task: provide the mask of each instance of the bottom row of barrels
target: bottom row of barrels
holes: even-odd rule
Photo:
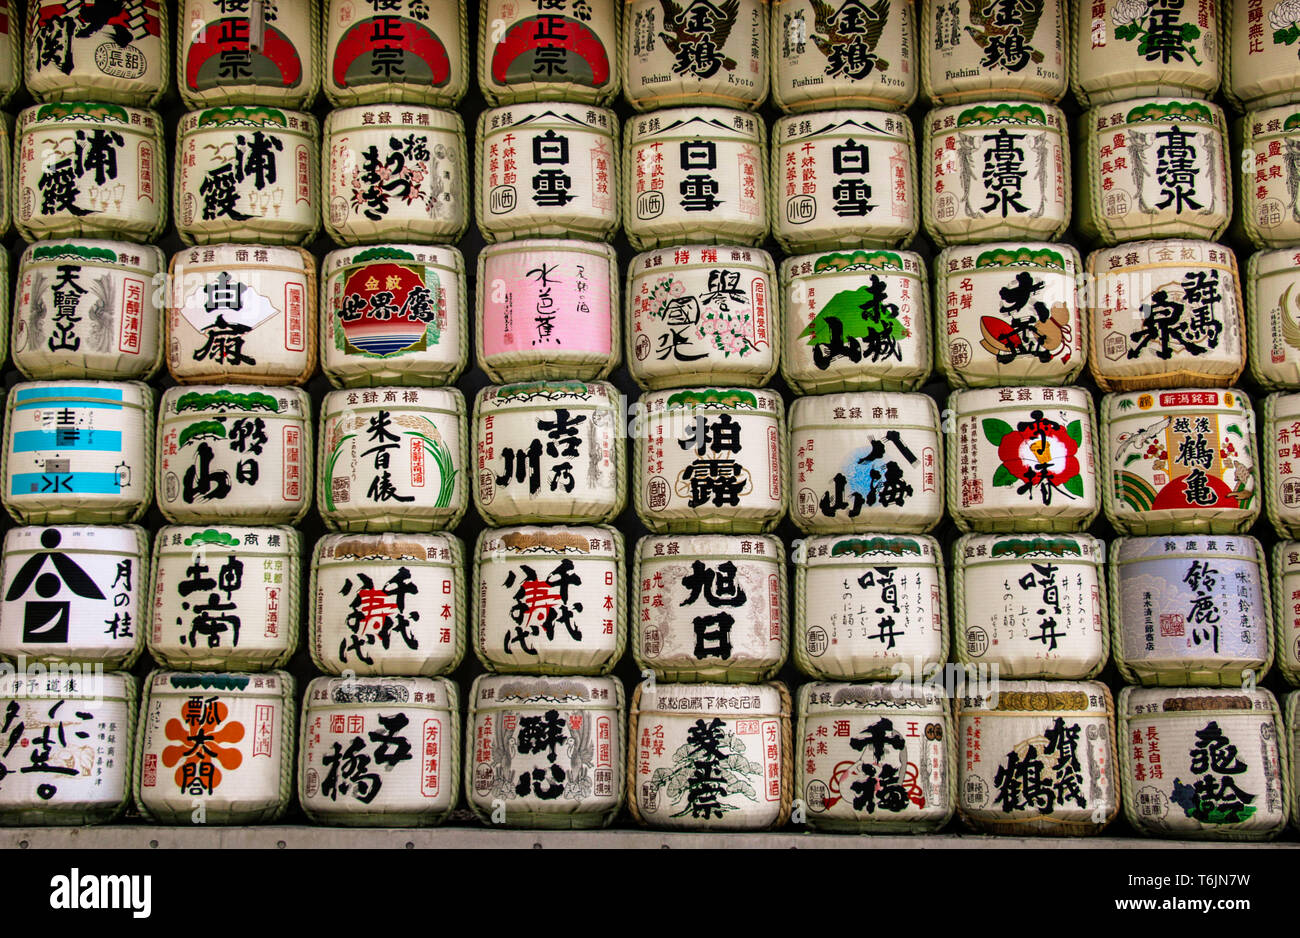
[[[1291,766],[1300,712],[1300,691],[1287,696],[1285,723],[1274,694],[1259,688],[1124,688],[1116,704],[1107,686],[1096,682],[1010,681],[951,665],[914,683],[805,683],[795,708],[784,684],[640,684],[628,704],[617,678],[484,675],[473,681],[463,741],[457,686],[445,678],[321,677],[309,683],[296,727],[294,681],[288,674],[152,673],[137,711],[136,680],[127,674],[7,676],[0,680],[0,822],[13,825],[80,824],[113,820],[130,802],[150,821],[175,824],[271,823],[284,813],[295,787],[304,813],[316,823],[400,827],[440,824],[458,804],[463,784],[470,808],[488,825],[533,828],[593,828],[611,824],[625,803],[635,821],[655,828],[758,831],[795,823],[831,831],[918,832],[941,829],[955,813],[973,830],[1003,834],[1082,835],[1102,831],[1123,809],[1134,829],[1157,836],[1243,840],[1271,839],[1297,819]]]

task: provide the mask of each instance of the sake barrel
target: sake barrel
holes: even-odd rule
[[[1165,95],[1188,95],[1200,98],[1211,98],[1220,86],[1223,37],[1219,6],[1225,5],[1215,0],[1195,4],[1120,0],[1109,0],[1080,5],[1072,19],[1071,88],[1081,107],[1145,97]]]
[[[1094,251],[1088,258],[1090,289],[1089,303],[1090,369],[1102,390],[1137,390],[1190,386],[1226,386],[1235,382],[1244,369],[1246,355],[1243,306],[1234,251],[1207,241],[1161,240],[1126,244]]]
[[[562,379],[593,380],[607,377],[622,361],[622,317],[619,310],[620,283],[616,252],[611,244],[557,239],[527,239],[486,246],[477,256],[476,331],[476,362],[492,381],[502,383],[533,379],[551,380]]]
[[[1115,763],[1115,706],[1109,689],[1101,682],[1047,681],[1003,681],[992,690],[980,688],[957,701],[959,816],[965,825],[983,833],[1040,836],[1082,836],[1100,833],[1119,813],[1121,788]]]
[[[622,657],[626,642],[625,621],[626,610],[625,549],[622,534],[611,526],[519,526],[483,530],[478,537],[473,573],[473,620],[475,653],[484,668],[497,673],[553,674],[609,674]]]
[[[1101,478],[1104,513],[1118,533],[1134,535],[1181,533],[1231,534],[1247,532],[1261,511],[1254,438],[1255,417],[1249,400],[1240,390],[1176,390],[1104,395],[1101,406]]]
[[[157,470],[159,480],[158,505],[164,516],[173,523],[204,523],[236,520],[245,522],[294,524],[303,518],[311,504],[314,458],[310,398],[303,389],[254,386],[197,385],[167,389],[159,408]]]
[[[1300,537],[1300,393],[1278,393],[1267,396],[1264,402],[1264,418],[1260,433],[1260,448],[1262,452],[1262,475],[1265,509],[1268,518],[1281,538]]]
[[[629,319],[626,359],[631,377],[643,388],[653,390],[696,384],[702,379],[748,386],[764,386],[775,373],[778,362],[779,307],[774,298],[776,279],[772,257],[764,250],[749,247],[712,245],[671,247],[635,256],[628,267],[626,308]]]
[[[855,536],[819,535],[800,541],[793,549],[794,581],[793,659],[800,672],[820,680],[886,680],[904,675],[919,682],[948,659],[949,638],[944,623],[947,607],[942,555],[938,542],[928,536],[878,533]]]
[[[151,627],[147,644],[151,655],[161,668],[184,671],[261,671],[284,666],[298,647],[302,540],[298,530],[284,526],[238,526],[219,524],[194,526],[163,526],[155,537],[150,587]]]
[[[768,229],[764,172],[766,132],[762,119],[755,115],[730,109],[698,107],[660,110],[630,120],[624,127],[621,188],[624,231],[636,250],[693,242],[759,245],[766,237]]]
[[[1266,689],[1126,688],[1120,692],[1120,732],[1129,745],[1120,746],[1125,815],[1135,830],[1151,836],[1189,839],[1256,841],[1273,839],[1287,824],[1289,789],[1286,743],[1280,738],[1285,731],[1275,696]]]
[[[484,240],[491,243],[522,238],[548,237],[608,241],[619,225],[617,118],[611,110],[564,103],[516,104],[481,112],[477,123],[475,161],[478,168],[476,188],[478,228]]]
[[[888,0],[869,4],[854,2],[831,9],[811,0],[775,0],[771,3],[770,44],[771,95],[773,103],[787,114],[840,107],[862,107],[904,111],[913,104],[918,90],[919,52],[917,45],[915,4],[909,0]]]
[[[720,4],[710,0],[665,4],[660,0],[623,0],[621,76],[625,98],[637,112],[675,106],[713,105],[755,110],[764,102],[768,91],[768,21],[767,0],[737,0]]]
[[[454,383],[466,365],[469,344],[467,316],[468,292],[463,255],[454,247],[408,244],[390,244],[336,250],[325,255],[322,265],[320,356],[321,368],[334,387],[386,386],[406,384],[439,385]]]
[[[797,699],[798,720],[795,743],[801,748],[795,761],[795,790],[806,806],[808,824],[816,830],[849,833],[923,833],[942,829],[953,814],[957,797],[956,743],[949,705],[943,695],[922,685],[856,684],[837,682],[809,682],[800,687]]]
[[[460,728],[459,695],[455,684],[444,678],[418,677],[317,677],[306,688],[301,719],[297,793],[305,814],[313,823],[352,826],[417,827],[441,824],[458,804],[460,785]]]
[[[633,656],[640,673],[652,672],[658,680],[668,682],[760,682],[774,677],[786,659],[790,641],[790,621],[786,597],[785,550],[776,536],[710,535],[651,535],[638,541],[632,581],[639,590],[638,605],[631,618]]]
[[[763,830],[782,827],[791,814],[793,775],[790,694],[783,683],[678,685],[646,682],[638,685],[631,700],[629,726],[628,804],[633,817],[640,825],[665,829],[708,831]]]
[[[1224,5],[1225,51],[1223,90],[1226,97],[1240,110],[1263,108],[1294,102],[1300,98],[1300,52],[1295,43],[1300,36],[1300,8],[1285,1],[1272,4],[1267,12],[1263,3],[1228,3]]]
[[[778,393],[759,390],[702,388],[647,393],[638,401],[633,431],[634,501],[637,517],[654,533],[756,533],[773,531],[786,511],[784,405]]]
[[[1292,686],[1300,684],[1300,608],[1300,546],[1300,540],[1279,540],[1273,547],[1270,584],[1277,669]]]
[[[179,120],[176,146],[174,221],[179,236],[187,245],[248,241],[270,244],[308,244],[320,227],[320,131],[316,118],[310,113],[241,104],[189,112]]]
[[[789,482],[792,495],[791,520],[804,533],[856,533],[882,530],[915,533],[930,531],[943,520],[945,496],[942,477],[943,451],[938,412],[933,399],[923,394],[859,392],[796,398],[789,411]]]
[[[238,825],[269,823],[280,818],[290,802],[293,785],[295,721],[294,680],[286,671],[273,671],[263,674],[156,671],[145,680],[134,750],[132,792],[137,810],[152,823]]]
[[[137,680],[127,673],[84,673],[66,669],[46,675],[0,672],[0,707],[6,714],[6,725],[12,726],[10,744],[0,761],[7,781],[0,791],[0,825],[27,826],[82,825],[112,821],[122,813],[130,799],[132,750],[137,718]]]
[[[620,87],[618,45],[621,0],[567,0],[535,6],[515,3],[508,0],[489,0],[480,6],[477,63],[478,86],[490,106],[529,101],[555,100],[606,105],[615,97]]]
[[[625,708],[622,682],[612,677],[552,677],[513,675],[480,675],[471,685],[467,718],[464,786],[469,806],[484,823],[520,828],[597,828],[610,825],[624,801]]]
[[[1287,248],[1300,242],[1300,105],[1291,105],[1248,112],[1240,122],[1242,156],[1239,191],[1242,202],[1237,219],[1249,240],[1258,248]]]
[[[464,397],[455,388],[394,388],[389,387],[328,392],[322,404],[317,476],[317,505],[327,529],[354,532],[425,532],[456,527],[469,501],[465,474],[469,465]]]
[[[18,25],[18,5],[7,0],[0,0],[0,10],[4,15],[0,27],[0,105],[7,105],[16,91],[23,85],[20,46],[20,29]]]
[[[1082,265],[1077,251],[1070,244],[1039,242],[1005,242],[974,246],[946,247],[933,262],[937,366],[953,388],[1036,384],[1054,385],[1073,384],[1082,371],[1087,355],[1080,295]]]
[[[1086,534],[967,534],[958,539],[953,548],[953,648],[956,661],[963,666],[984,665],[1011,679],[1081,680],[1097,677],[1109,656],[1108,603],[1104,574],[1105,543]]]
[[[464,125],[459,113],[416,105],[387,103],[336,109],[326,118],[323,141],[324,219],[326,233],[338,243],[348,245],[396,241],[457,242],[465,232],[469,223],[471,191]]]
[[[303,248],[238,243],[183,249],[172,256],[170,267],[172,289],[168,311],[167,365],[172,378],[183,384],[222,382],[274,385],[305,383],[316,370],[317,277],[315,257]]]
[[[81,662],[111,669],[130,669],[143,649],[144,633],[141,618],[146,607],[149,572],[149,535],[139,526],[63,525],[10,528],[5,534],[0,574],[4,594],[0,606],[0,657],[42,662]]]
[[[154,246],[112,241],[72,239],[30,244],[20,256],[14,295],[12,349],[14,364],[27,378],[44,379],[100,378],[113,380],[148,379],[157,369],[162,357],[162,292],[160,288],[165,263],[162,251]]]
[[[330,0],[324,6],[324,51],[321,74],[324,94],[332,107],[401,102],[451,108],[459,103],[469,85],[468,18],[465,0],[431,4],[424,0],[397,0],[393,2],[361,4],[351,0]]]
[[[991,2],[959,4],[937,0],[921,0],[920,11],[922,60],[921,67],[921,87],[927,99],[936,104],[963,103],[995,95],[1009,99],[1056,103],[1067,90],[1069,67],[1068,3],[1064,0],[1022,0],[1011,8]]]
[[[1248,345],[1247,363],[1254,381],[1267,390],[1300,389],[1300,248],[1255,252],[1247,262],[1244,288],[1246,329]]]
[[[14,163],[14,224],[28,242],[75,237],[121,238],[141,242],[155,241],[165,228],[168,202],[167,169],[157,161],[166,160],[161,119],[156,112],[110,104],[72,102],[38,105],[24,109],[17,118],[17,145]]]
[[[1095,519],[1101,506],[1095,458],[1095,422],[1091,394],[1084,388],[1021,387],[956,390],[949,396],[947,412],[956,423],[956,445],[948,447],[945,472],[949,509],[959,530],[989,532],[1084,531]]]
[[[309,109],[314,101],[322,81],[321,0],[297,0],[291,3],[206,3],[202,0],[182,0],[178,17],[176,63],[178,88],[183,104],[190,109],[233,104]]]
[[[451,534],[332,534],[317,540],[312,556],[309,592],[310,637],[308,650],[318,670],[339,676],[350,670],[356,674],[379,676],[402,675],[436,676],[454,671],[463,659],[467,631],[464,553],[461,541]]]
[[[769,190],[773,236],[787,253],[841,249],[846,246],[895,247],[909,245],[919,228],[915,149],[911,121],[904,115],[868,110],[839,110],[777,119],[773,128]]]
[[[24,84],[37,101],[100,101],[139,106],[156,106],[170,86],[171,54],[169,27],[170,4],[159,0],[147,0],[102,11],[94,4],[75,4],[46,0],[37,0],[27,5]],[[8,31],[16,32],[12,11]]]
[[[140,382],[83,381],[74,383],[37,381],[17,384],[10,391],[6,403],[3,461],[4,507],[21,524],[95,523],[108,524],[138,521],[152,502],[154,485],[154,391]]]
[[[1168,97],[1153,97],[1101,105],[1086,111],[1080,119],[1076,227],[1084,238],[1104,245],[1149,238],[1195,238],[1215,240],[1224,232],[1232,216],[1232,192],[1226,166],[1228,142],[1225,118],[1218,105],[1210,101]]]
[[[1274,653],[1268,583],[1264,569],[1264,552],[1258,541],[1249,537],[1176,534],[1157,537],[1123,537],[1112,543],[1109,558],[1111,645],[1115,663],[1127,683],[1166,686],[1242,686],[1242,680],[1262,678],[1271,666]]]
[[[564,382],[530,382],[482,388],[476,397],[473,418],[477,479],[474,488],[474,506],[490,526],[523,522],[612,522],[626,506],[625,436],[621,424],[624,403],[621,393],[607,382]]]
[[[924,137],[920,152],[926,161],[921,168],[928,180],[922,188],[922,217],[926,232],[938,246],[1012,240],[1055,241],[1066,231],[1072,217],[1071,154],[1063,111],[1049,104],[996,100],[934,109],[924,116]]]

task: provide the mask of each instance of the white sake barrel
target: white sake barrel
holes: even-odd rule
[[[154,670],[145,682],[135,743],[131,786],[136,808],[150,823],[244,825],[272,822],[280,818],[291,800],[293,785],[295,724],[294,679],[284,670],[259,674],[195,673]]]
[[[953,548],[953,647],[955,660],[963,666],[984,665],[1011,679],[1081,680],[1095,678],[1109,657],[1108,600],[1104,575],[1105,543],[1086,534],[1002,535],[967,534],[957,540]]]
[[[467,473],[469,466],[465,406],[461,392],[453,388],[396,388],[388,387],[328,392],[321,406],[316,499],[319,512],[329,530],[365,532],[450,530],[458,524],[469,502]]]
[[[1248,352],[1246,357],[1252,379],[1266,390],[1300,389],[1300,249],[1285,249],[1255,252],[1248,260],[1244,281],[1245,312]]]
[[[0,790],[0,826],[84,825],[111,821],[121,814],[130,799],[132,750],[137,718],[137,681],[127,673],[79,673],[75,669],[48,675],[0,674],[0,710],[6,713],[7,749],[0,762],[4,767],[5,784]]]
[[[15,365],[28,379],[99,378],[114,380],[147,379],[157,370],[162,354],[162,292],[159,288],[165,264],[163,253],[158,247],[123,242],[73,239],[28,245],[21,256],[17,273],[13,314],[12,351]]]
[[[142,0],[136,3],[118,4],[102,12],[95,4],[31,2],[27,6],[23,68],[25,86],[37,101],[100,101],[139,106],[156,106],[171,85],[171,40],[169,29],[173,6],[161,0]],[[18,29],[11,12],[6,12],[11,33]]]
[[[154,390],[139,382],[75,382],[31,382],[14,385],[6,401],[4,449],[0,452],[4,507],[14,519],[24,524],[77,523],[126,523],[138,520],[152,503],[154,488]]]
[[[730,535],[652,535],[638,540],[632,580],[640,595],[631,619],[633,657],[640,672],[652,671],[658,680],[668,682],[758,682],[773,678],[786,659],[790,641],[790,620],[786,597],[785,550],[777,537]]]
[[[1263,421],[1260,431],[1260,447],[1262,454],[1261,476],[1263,484],[1265,513],[1280,537],[1285,538],[1300,537],[1300,393],[1277,393],[1264,398]]]
[[[471,192],[464,123],[457,112],[407,104],[376,104],[333,110],[325,120],[322,154],[323,205],[326,234],[342,245],[397,241],[456,242],[463,236],[469,223]]]
[[[469,345],[467,315],[468,292],[463,255],[454,247],[407,244],[392,244],[335,250],[323,257],[320,308],[320,359],[322,371],[335,387],[379,386],[405,384],[440,385],[455,382],[466,365]]]
[[[821,680],[887,680],[904,674],[918,682],[948,659],[949,638],[944,623],[947,607],[942,554],[938,541],[925,535],[871,534],[856,536],[819,535],[805,539],[793,549],[794,583],[793,661],[802,673]]]
[[[1271,592],[1275,652],[1277,669],[1287,682],[1293,686],[1300,684],[1300,540],[1279,540],[1274,546],[1271,558],[1270,586]]]
[[[612,110],[562,103],[515,104],[482,112],[478,118],[475,142],[477,224],[483,239],[489,243],[535,237],[574,238],[607,242],[619,227],[618,119]]]
[[[790,407],[788,452],[791,519],[804,533],[856,533],[874,531],[927,532],[943,520],[945,495],[942,476],[943,448],[937,406],[930,396],[918,393],[859,392],[796,398]]]
[[[466,640],[466,589],[463,545],[451,534],[332,534],[318,540],[313,551],[308,595],[310,621],[308,650],[317,669],[337,676],[350,670],[358,674],[379,676],[400,675],[436,676],[454,671],[462,661]]]
[[[1237,190],[1241,198],[1237,219],[1245,234],[1257,248],[1284,248],[1300,244],[1300,105],[1290,104],[1285,106],[1249,112],[1240,120],[1241,147],[1240,184]]]
[[[1097,834],[1119,814],[1121,787],[1115,762],[1115,707],[1110,690],[1101,682],[1037,681],[1004,681],[990,690],[971,691],[957,702],[959,816],[968,827],[984,833],[1070,837]]]
[[[18,116],[13,186],[14,224],[27,242],[71,237],[116,238],[145,242],[157,239],[167,223],[169,169],[159,161],[166,161],[162,121],[156,112],[110,104],[71,102],[39,105],[24,109]]]
[[[623,396],[608,382],[563,382],[530,382],[483,388],[476,396],[472,421],[477,474],[473,491],[475,508],[490,526],[526,522],[612,522],[626,506],[626,441],[621,422],[624,416]]]
[[[64,525],[47,527],[15,527],[6,532],[0,568],[0,657],[42,662],[77,662],[100,665],[108,669],[130,669],[143,649],[145,635],[141,621],[148,601],[149,559],[149,534],[140,526]]]
[[[188,248],[173,255],[170,264],[171,292],[168,313],[167,367],[173,378],[181,384],[224,382],[272,385],[305,383],[315,371],[317,356],[317,277],[315,257],[302,248],[238,243]]]
[[[662,0],[623,0],[620,66],[624,96],[637,112],[675,106],[713,105],[755,110],[764,102],[768,91],[768,0],[730,0],[726,2],[689,2],[665,4]]]
[[[840,110],[778,119],[773,126],[768,204],[774,238],[787,253],[841,249],[846,246],[895,247],[908,245],[918,231],[920,198],[917,189],[915,149],[911,121],[904,115],[868,110]]]
[[[1248,531],[1260,514],[1260,484],[1254,438],[1255,416],[1249,400],[1240,390],[1177,390],[1104,395],[1100,407],[1100,473],[1104,513],[1119,534],[1152,535],[1175,533],[1233,534]]]
[[[644,826],[666,829],[701,831],[764,830],[781,827],[791,814],[794,752],[791,737],[791,697],[785,685],[778,682],[759,684],[656,684],[638,683],[630,705],[628,802],[633,819]]]
[[[701,380],[749,386],[764,386],[776,372],[778,361],[779,307],[774,298],[776,279],[772,257],[764,250],[744,246],[714,245],[667,248],[635,256],[628,268],[626,306],[628,318],[626,361],[632,378],[640,387],[651,390],[700,384]]]
[[[593,380],[607,377],[622,361],[622,317],[618,306],[621,287],[616,252],[611,244],[557,239],[524,239],[488,246],[479,252],[477,266],[475,350],[478,364],[493,382],[502,383],[532,379],[551,380],[564,379]]]
[[[923,0],[918,4],[921,28],[921,86],[925,97],[935,104],[961,103],[992,96],[1051,103],[1059,101],[1067,89],[1069,52],[1068,15],[1071,4],[1065,0],[1019,0],[1013,7],[984,3],[953,3],[946,0]]]
[[[283,526],[237,526],[216,524],[196,526],[163,526],[155,537],[150,585],[151,627],[147,644],[149,652],[161,668],[188,671],[262,671],[285,666],[298,647],[302,540],[298,530]]]
[[[956,742],[950,706],[942,695],[922,685],[826,683],[810,682],[800,687],[797,698],[798,722],[796,731],[795,790],[806,805],[808,823],[817,830],[857,833],[922,833],[941,829],[953,815],[957,794]]]
[[[321,0],[295,0],[291,3],[233,3],[181,0],[177,24],[176,68],[178,89],[184,106],[191,109],[234,104],[310,109],[322,82]]]
[[[317,677],[307,685],[302,706],[297,787],[298,800],[308,818],[315,823],[349,826],[418,827],[441,824],[458,804],[460,785],[460,728],[459,695],[456,685],[444,678],[416,677]]]
[[[329,0],[324,4],[322,88],[331,106],[343,107],[367,104],[403,102],[453,108],[461,101],[469,83],[468,18],[465,0],[430,3],[426,0],[404,0],[364,4],[351,0]]]
[[[1260,679],[1270,668],[1274,654],[1269,593],[1262,548],[1255,538],[1177,534],[1158,537],[1122,537],[1112,543],[1109,556],[1111,648],[1115,663],[1127,683],[1166,686],[1242,686],[1242,681]]]
[[[311,504],[313,485],[313,450],[311,406],[308,394],[300,388],[199,385],[167,389],[159,406],[157,464],[159,510],[172,523],[204,523],[236,520],[245,522],[294,524],[301,520]]]
[[[1055,241],[1066,231],[1071,219],[1072,206],[1070,145],[1064,112],[1050,104],[997,100],[935,109],[924,115],[922,149],[922,218],[927,234],[939,245],[1003,241],[1011,239]]]
[[[528,101],[557,100],[608,105],[620,87],[618,32],[622,0],[562,0],[542,5],[527,5],[505,0],[488,0],[480,5],[477,68],[478,86],[490,106]]]
[[[468,805],[483,822],[517,828],[581,829],[609,826],[625,800],[625,706],[622,682],[612,677],[549,677],[514,675],[480,675],[471,685],[466,726],[464,785]]]
[[[1266,689],[1217,688],[1213,689],[1125,687],[1119,696],[1120,732],[1127,744],[1119,747],[1125,815],[1134,829],[1149,836],[1201,840],[1256,841],[1273,839],[1286,827],[1291,786],[1284,726],[1275,696]]]
[[[473,570],[473,636],[475,653],[484,668],[495,673],[552,674],[609,674],[622,657],[626,642],[625,620],[626,610],[625,549],[622,534],[610,526],[520,526],[482,530],[477,541]]]
[[[778,393],[761,390],[699,388],[646,393],[639,401],[632,441],[634,507],[642,523],[653,532],[755,533],[773,531],[785,514],[787,499],[784,405]]]
[[[192,111],[182,116],[177,130],[173,218],[179,236],[187,245],[248,241],[272,244],[310,244],[321,223],[320,128],[312,113],[241,105]]]
[[[1008,242],[974,246],[955,246],[944,249],[933,263],[937,366],[954,388],[1033,384],[1058,385],[1074,383],[1084,366],[1087,350],[1081,304],[1081,261],[1075,248],[1068,244],[1040,242]]]
[[[916,31],[916,13],[914,0],[877,0],[869,4],[856,2],[833,7],[810,0],[775,0],[771,3],[770,44],[771,94],[773,103],[787,114],[839,107],[862,107],[901,111],[910,107],[917,96],[920,62]]]
[[[1300,98],[1300,72],[1296,42],[1300,37],[1300,10],[1285,1],[1269,4],[1246,1],[1224,3],[1225,52],[1223,92],[1238,110],[1256,109],[1294,102]]]
[[[23,86],[22,63],[20,48],[21,36],[17,12],[18,4],[9,0],[0,0],[0,10],[3,14],[3,20],[0,20],[0,105],[7,105],[16,91]]]

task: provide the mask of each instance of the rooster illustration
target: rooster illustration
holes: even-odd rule
[[[821,0],[812,0],[815,30],[812,40],[824,56],[830,57],[836,46],[849,43],[860,37],[867,50],[872,52],[876,50],[888,16],[889,0],[879,0],[870,6],[862,0],[845,0],[837,7],[832,3]],[[861,29],[846,33],[839,32],[839,27],[847,21],[861,25]],[[881,71],[887,70],[889,66],[888,60],[875,56],[874,68]]]
[[[1005,47],[1014,30],[1024,42],[1023,48],[1032,62],[1040,65],[1046,58],[1042,51],[1029,45],[1034,35],[1045,3],[1022,3],[1017,0],[969,0],[971,25],[964,27],[980,48],[987,53],[990,45],[1000,49]],[[1004,24],[1000,24],[998,20],[1009,20]],[[1015,16],[1007,15],[1013,11]]]
[[[739,16],[739,0],[723,0],[717,4],[709,0],[690,0],[684,5],[668,0],[660,0],[665,26],[673,30],[672,34],[660,31],[660,37],[679,63],[675,71],[692,70],[701,78],[710,77],[719,67],[732,72],[737,66],[736,60],[722,54],[731,31]],[[684,68],[681,63],[690,63],[700,54],[702,45],[717,56],[716,65],[707,70],[707,74],[697,71],[688,64]]]

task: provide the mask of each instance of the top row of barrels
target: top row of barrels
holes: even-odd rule
[[[478,7],[477,82],[489,105],[545,100],[608,104],[621,93],[638,112],[679,105],[715,105],[754,110],[768,98],[787,113],[841,107],[906,110],[921,92],[934,106],[995,98],[1056,103],[1070,87],[1081,105],[1171,94],[1210,97],[1220,89],[1241,110],[1300,101],[1300,3],[1295,0],[882,0],[484,0]],[[37,102],[88,100],[138,106],[154,106],[171,89],[170,31],[176,32],[176,88],[188,109],[235,104],[308,109],[321,89],[332,106],[403,102],[455,107],[469,87],[469,19],[465,0],[181,0],[173,24],[165,0],[122,0],[116,4],[29,0],[21,56],[11,0],[0,0],[0,104],[24,83]]]

